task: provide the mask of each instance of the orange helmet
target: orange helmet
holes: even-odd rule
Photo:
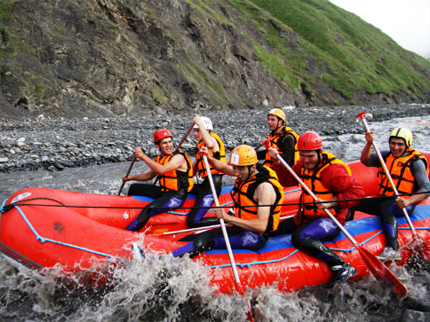
[[[234,148],[230,155],[230,158],[228,164],[233,166],[247,166],[252,165],[258,163],[258,160],[256,152],[251,146],[245,145],[241,145],[235,148]]]
[[[271,109],[268,113],[268,117],[270,115],[273,115],[277,117],[283,121],[285,124],[286,119],[286,115],[285,114],[281,109],[277,108],[275,108]]]
[[[321,149],[323,146],[321,137],[315,132],[311,131],[302,134],[299,138],[297,145],[297,149],[300,150],[308,151],[317,150]]]
[[[156,144],[161,140],[167,137],[169,137],[173,138],[173,137],[169,130],[165,129],[160,129],[156,131],[155,130],[154,137],[154,143]]]

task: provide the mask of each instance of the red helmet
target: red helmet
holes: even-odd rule
[[[317,150],[321,149],[323,146],[321,138],[316,132],[311,131],[303,133],[300,137],[298,141],[297,148],[299,150],[309,150],[307,151]]]
[[[155,130],[154,137],[154,142],[155,144],[159,141],[167,137],[169,137],[173,138],[173,137],[169,130],[165,129],[160,129],[156,131]]]

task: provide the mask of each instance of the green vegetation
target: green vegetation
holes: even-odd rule
[[[0,0],[0,21],[4,23],[7,22],[11,12],[15,4],[16,3],[20,1],[18,0]]]
[[[151,87],[149,88],[152,99],[156,102],[161,105],[165,105],[167,102],[167,98],[162,95],[156,87]]]
[[[190,84],[193,84],[194,89],[199,93],[203,93],[208,89],[211,96],[211,100],[216,104],[221,105],[230,105],[231,103],[224,89],[221,84],[206,74],[207,73],[203,70],[193,62],[190,60],[186,63],[179,67],[184,76]]]
[[[232,5],[248,17],[265,35],[274,52],[270,52],[267,48],[253,40],[254,45],[263,64],[280,79],[288,84],[293,89],[297,89],[302,80],[302,88],[312,96],[311,86],[317,81],[322,81],[340,93],[346,99],[351,99],[354,91],[364,88],[369,94],[382,93],[389,95],[402,92],[422,98],[422,91],[430,86],[430,82],[420,71],[425,69],[430,70],[430,62],[417,55],[411,60],[411,54],[396,44],[393,40],[371,25],[363,21],[359,17],[336,6],[327,0],[228,0]],[[298,34],[295,44],[290,44],[292,31]],[[310,59],[316,64],[311,71],[307,63]]]

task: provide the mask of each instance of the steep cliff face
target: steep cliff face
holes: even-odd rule
[[[325,61],[315,53],[318,49],[283,22],[258,6],[258,1],[218,0],[127,0],[4,0],[0,5],[1,35],[0,62],[0,111],[7,116],[37,114],[67,116],[147,115],[206,109],[235,109],[293,105],[297,106],[425,101],[429,98],[430,63],[424,64],[416,55],[406,52],[415,65],[411,70],[414,85],[372,91],[363,87],[339,88],[331,63]]]

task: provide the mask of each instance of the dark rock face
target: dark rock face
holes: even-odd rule
[[[253,23],[241,21],[242,15],[226,1],[220,0],[203,9],[204,2],[196,1],[193,5],[189,1],[173,0],[120,1],[116,0],[75,0],[47,1],[21,0],[15,4],[7,21],[0,24],[2,52],[0,76],[0,110],[5,117],[17,117],[29,114],[74,117],[142,116],[188,112],[192,110],[244,109],[269,108],[273,106],[303,106],[324,105],[326,101],[345,103],[341,95],[322,82],[312,84],[310,89],[303,85],[297,90],[292,90],[261,63],[253,41],[269,52],[273,50],[262,31]],[[399,94],[398,100],[379,94],[372,95],[358,92],[353,95],[357,101],[375,104],[386,104],[388,100],[410,102],[412,98]],[[278,31],[292,50],[301,51],[298,42],[299,36],[292,31]],[[327,72],[322,65],[308,57],[307,66],[311,75],[318,75]],[[211,9],[212,15],[207,14]]]

